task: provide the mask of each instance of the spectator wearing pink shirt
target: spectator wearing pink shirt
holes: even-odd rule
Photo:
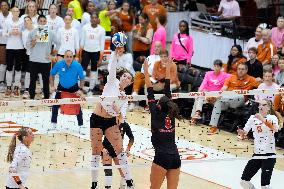
[[[272,28],[271,33],[272,31],[272,35],[271,39],[274,44],[278,50],[279,49],[282,48],[284,40],[284,18],[282,17],[278,17],[277,22],[277,27]]]
[[[162,47],[165,48],[166,48],[166,30],[164,26],[165,26],[167,19],[166,15],[161,14],[163,15],[158,15],[156,19],[157,26],[157,30],[155,32],[153,36],[153,38],[151,46],[150,54],[153,55],[155,51],[154,45],[156,41],[160,41],[162,43]]]
[[[189,34],[189,29],[188,22],[184,20],[181,20],[179,24],[179,29],[180,33],[176,33],[173,38],[170,52],[171,56],[177,64],[185,64],[183,65],[189,64],[191,63],[191,59],[193,54],[193,40],[191,36]]]
[[[202,83],[198,90],[201,92],[216,91],[220,91],[223,86],[226,79],[231,76],[231,75],[222,71],[222,65],[223,67],[222,61],[218,59],[214,61],[214,71],[209,71],[206,73]],[[191,123],[194,124],[201,118],[202,107],[204,103],[212,103],[214,104],[216,100],[217,99],[213,97],[209,97],[205,99],[203,98],[196,98],[195,102],[194,103],[191,115]]]
[[[222,0],[220,3],[218,10],[218,14],[220,15],[220,19],[223,19],[234,20],[235,18],[240,16],[240,8],[238,2],[235,0]]]

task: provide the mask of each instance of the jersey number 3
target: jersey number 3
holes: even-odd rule
[[[260,126],[255,127],[257,128],[257,132],[260,133],[262,132],[262,127]]]

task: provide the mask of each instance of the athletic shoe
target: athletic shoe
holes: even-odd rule
[[[12,90],[8,88],[7,88],[5,92],[5,98],[10,98],[12,94]]]
[[[24,91],[23,95],[23,99],[28,99],[29,97],[29,92],[28,91]]]
[[[13,94],[13,95],[15,98],[19,98],[20,96],[20,91],[18,87],[14,87]]]
[[[4,93],[6,88],[6,87],[4,82],[0,82],[0,93]]]
[[[88,97],[92,97],[93,95],[93,94],[92,90],[89,90],[87,94]]]
[[[212,125],[207,133],[208,135],[212,135],[217,134],[218,130],[217,127],[214,127]]]
[[[92,182],[92,186],[91,189],[98,189],[98,185],[97,182]]]
[[[126,186],[127,184],[126,189],[134,189],[134,184],[132,179],[130,180],[125,180],[126,182]],[[132,186],[129,186],[130,185]]]
[[[136,106],[135,102],[130,102],[129,107],[128,105],[128,110],[129,112],[133,112],[133,111],[136,107]]]
[[[48,131],[53,131],[57,129],[57,123],[51,123],[51,128],[48,129]]]

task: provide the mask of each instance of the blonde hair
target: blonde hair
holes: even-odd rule
[[[30,4],[34,4],[35,8],[34,14],[31,16],[33,17],[37,15],[37,5],[35,1],[29,1],[26,6],[25,13],[25,14],[29,15],[28,10],[28,8]]]
[[[10,142],[7,156],[7,162],[11,163],[13,160],[14,153],[16,146],[16,139],[17,137],[20,142],[23,142],[23,138],[26,136],[28,136],[29,132],[28,133],[29,128],[27,127],[21,127],[14,135]]]

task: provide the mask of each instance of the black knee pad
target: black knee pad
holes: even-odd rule
[[[106,176],[112,176],[112,169],[104,169],[105,175]],[[106,164],[103,166],[111,166],[111,164]]]

